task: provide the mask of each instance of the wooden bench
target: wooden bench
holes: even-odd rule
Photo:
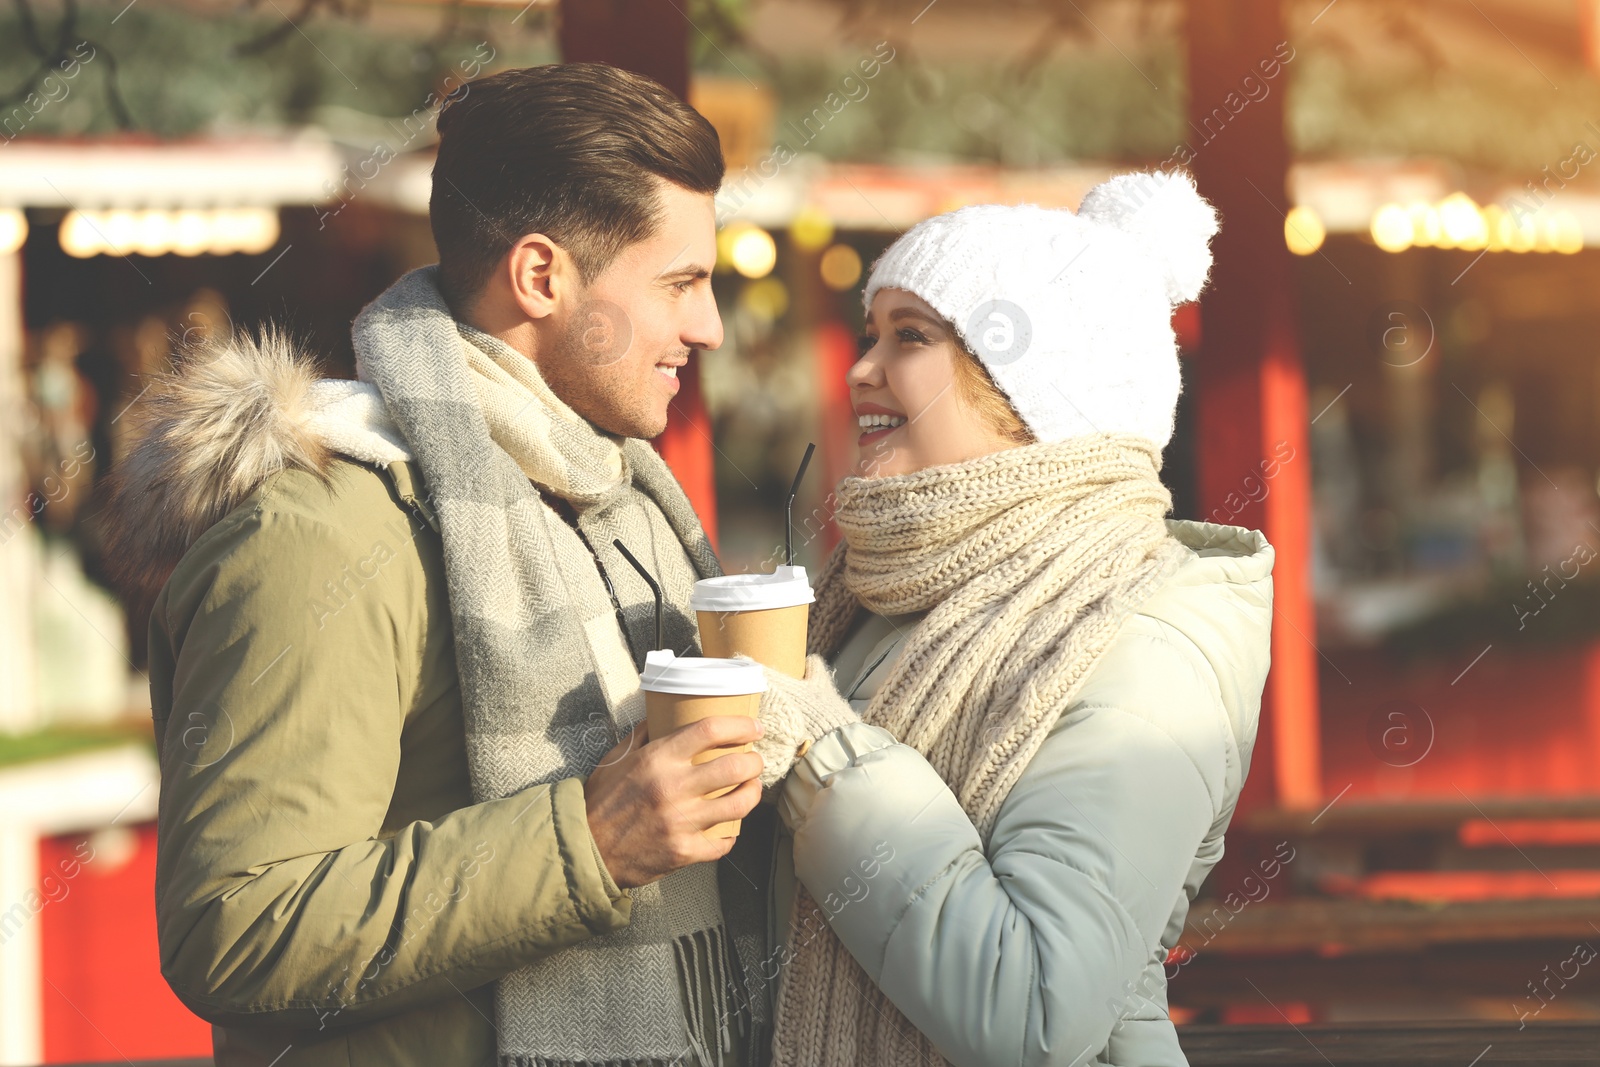
[[[1504,1064],[1593,1064],[1600,1060],[1600,1023],[1582,1022],[1531,1023],[1520,1031],[1515,1023],[1453,1022],[1272,1025],[1192,1025],[1178,1027],[1179,1041],[1192,1067],[1366,1067],[1493,1067]],[[137,1061],[131,1067],[211,1067],[212,1059]],[[66,1067],[114,1067],[111,1063],[81,1064]],[[131,1061],[116,1061],[116,1067],[125,1067]]]
[[[1520,1032],[1515,1024],[1450,1021],[1425,1023],[1305,1024],[1300,1026],[1198,1025],[1178,1027],[1180,1043],[1192,1067],[1380,1067],[1493,1067],[1504,1064],[1593,1064],[1600,1060],[1600,1023],[1578,1022],[1531,1023]],[[211,1067],[211,1059],[139,1061],[132,1067]],[[113,1067],[108,1063],[72,1065],[76,1067]]]
[[[1600,900],[1502,900],[1430,905],[1407,902],[1302,898],[1249,904],[1223,922],[1201,910],[1204,901],[1197,901],[1182,943],[1194,956],[1169,965],[1171,1003],[1204,1010],[1249,1002],[1264,1008],[1269,1001],[1314,1003],[1390,999],[1399,1002],[1466,996],[1504,997],[1509,1004],[1526,994],[1525,982],[1543,980],[1546,966],[1554,967],[1570,957],[1580,941],[1600,949]]]
[[[1203,898],[1194,901],[1182,943],[1195,952],[1219,951],[1228,953],[1319,952],[1326,955],[1365,952],[1413,951],[1434,946],[1479,942],[1600,940],[1600,899],[1488,900],[1435,905],[1400,901],[1313,898],[1303,897],[1244,905],[1235,915],[1214,900]]]
[[[1243,820],[1244,828],[1253,833],[1300,838],[1359,837],[1364,838],[1426,834],[1455,835],[1461,825],[1479,820],[1502,822],[1600,820],[1600,796],[1556,798],[1463,798],[1457,801],[1391,802],[1336,800],[1322,810],[1266,809],[1254,812]]]
[[[1600,1061],[1600,1023],[1582,1022],[1530,1023],[1520,1032],[1516,1023],[1450,1021],[1415,1023],[1308,1024],[1297,1026],[1195,1025],[1178,1028],[1180,1042],[1192,1067],[1400,1067],[1492,1067],[1503,1064],[1594,1064]]]

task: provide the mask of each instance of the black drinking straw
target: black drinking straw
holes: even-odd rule
[[[655,598],[655,649],[665,648],[664,635],[664,607],[663,592],[659,584],[644,566],[629,550],[620,539],[614,539],[613,544],[628,562],[648,584],[652,590]]]
[[[802,480],[815,449],[815,443],[809,443],[796,475],[793,481],[786,505],[786,562],[788,566],[793,566],[794,552],[792,541],[792,508]]]

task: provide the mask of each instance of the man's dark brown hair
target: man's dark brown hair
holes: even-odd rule
[[[434,171],[429,219],[440,257],[440,285],[452,309],[461,316],[514,242],[528,233],[544,233],[570,254],[584,284],[599,276],[625,246],[649,238],[659,225],[660,205],[654,179],[659,177],[691,191],[714,195],[725,174],[718,134],[705,118],[652,79],[604,64],[576,63],[512,69],[469,83],[466,93],[445,104],[436,123],[440,139]]]

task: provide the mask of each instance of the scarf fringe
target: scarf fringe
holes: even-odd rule
[[[499,1059],[501,1067],[726,1067],[734,1047],[731,1022],[736,1019],[740,1035],[750,1034],[750,1022],[745,1013],[733,1010],[728,996],[730,977],[727,935],[721,926],[693,932],[674,939],[673,946],[677,967],[688,1001],[686,1013],[688,1028],[684,1050],[672,1058],[651,1057],[600,1061],[550,1058],[545,1056],[502,1054]],[[714,1018],[707,1020],[703,1001],[709,995]],[[699,975],[709,975],[712,986],[709,990],[702,988]]]
[[[675,939],[672,945],[687,993],[690,1048],[706,1067],[723,1067],[734,1047],[730,1020],[736,1013],[739,1018],[741,1032],[746,1032],[748,1024],[743,1012],[734,1013],[728,994],[731,986],[727,936],[724,928],[718,926],[695,932]],[[709,975],[710,990],[700,988],[699,975]],[[705,1018],[705,1001],[709,997],[714,1018]]]

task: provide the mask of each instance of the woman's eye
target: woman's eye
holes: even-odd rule
[[[926,338],[916,330],[908,328],[903,328],[897,331],[897,336],[903,343],[914,344],[926,343]]]
[[[868,353],[877,344],[877,338],[863,334],[857,337],[857,342],[858,358]]]

